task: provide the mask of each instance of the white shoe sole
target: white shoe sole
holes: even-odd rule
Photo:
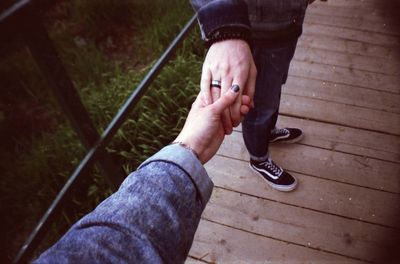
[[[301,134],[300,136],[291,140],[283,140],[269,141],[269,143],[279,143],[288,144],[295,143],[300,141],[304,138],[304,134]]]
[[[269,181],[259,172],[252,167],[250,163],[249,166],[251,169],[253,171],[259,176],[272,188],[279,191],[285,192],[289,192],[294,190],[297,186],[297,179],[295,178],[294,177],[295,181],[291,185],[285,186],[275,184]]]

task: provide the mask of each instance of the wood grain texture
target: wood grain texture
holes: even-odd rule
[[[330,102],[343,104],[348,106],[352,106],[392,113],[400,114],[400,94],[394,94],[370,89],[366,89],[354,86],[319,80],[290,76],[282,89],[282,93],[297,96],[310,98]]]
[[[303,33],[298,42],[298,46],[302,47],[315,48],[339,52],[346,54],[352,54],[365,56],[375,58],[382,58],[386,60],[386,63],[390,64],[393,63],[397,65],[400,56],[400,52],[397,48],[389,47],[362,42],[355,40],[343,38],[339,36],[321,35],[315,32],[313,33]]]
[[[289,71],[289,75],[311,79],[353,86],[388,92],[396,94],[400,94],[400,77],[378,73],[374,73],[367,71],[353,69],[351,65],[345,67],[335,66],[311,62],[300,61],[295,58],[291,63],[291,66]]]
[[[306,15],[305,22],[336,27],[347,28],[357,30],[364,32],[372,32],[382,34],[386,34],[392,36],[400,36],[395,24],[392,24],[390,20],[385,17],[373,15],[374,13],[371,9],[370,16],[364,16],[366,17],[370,17],[369,19],[365,19],[359,15],[355,15],[351,16],[347,13],[332,13],[339,8],[323,8],[323,4],[319,6],[322,8],[310,7]],[[356,8],[348,11],[349,12],[355,12]]]
[[[370,158],[343,153],[297,144],[277,144],[271,146],[271,155],[274,161],[285,169],[330,180],[366,187],[373,189],[393,192],[394,193],[400,193],[400,164]],[[226,138],[218,152],[221,155],[247,161],[249,158],[241,133],[234,131],[232,135]]]
[[[365,16],[365,10],[371,8],[375,8],[380,7],[380,10],[384,9],[384,10],[388,9],[393,11],[393,9],[400,6],[400,3],[396,0],[387,0],[383,1],[371,0],[337,0],[333,1],[327,1],[321,2],[317,1],[312,5],[320,5],[337,6],[342,8],[343,9],[357,9],[360,14],[364,13]]]
[[[229,158],[221,156],[216,156],[206,164],[206,169],[216,186],[243,193],[291,205],[362,221],[391,227],[400,228],[400,195],[351,185],[309,176],[290,171],[299,181],[298,189],[290,194],[276,191],[270,188],[261,177],[254,173],[248,166],[248,162]]]
[[[384,133],[395,135],[400,135],[400,114],[386,112],[360,107],[348,105],[306,97],[295,96],[287,94],[282,94],[281,98],[280,113],[282,114],[332,123],[369,130],[378,131]]]
[[[327,253],[312,249],[268,238],[210,222],[206,220],[202,220],[195,237],[193,245],[189,254],[196,257],[212,263],[233,263],[237,264],[258,263],[326,263],[364,263],[364,262],[353,260],[345,257]]]
[[[387,255],[395,242],[392,229],[358,221],[330,215],[294,206],[284,204],[226,190],[219,188],[215,188],[211,199],[202,217],[203,219],[207,219],[243,230],[272,238],[281,240],[316,249],[318,249],[363,260],[377,262],[382,260],[382,256]]]
[[[365,1],[358,1],[358,2],[362,4],[355,6],[337,6],[338,1],[334,1],[324,2],[317,1],[313,4],[308,6],[307,10],[307,14],[316,14],[333,17],[344,18],[351,18],[358,19],[362,21],[371,22],[375,22],[381,26],[389,20],[397,17],[398,11],[393,8],[381,8],[377,8],[377,2],[371,3],[365,3]],[[392,4],[400,5],[394,1],[380,1],[391,4],[393,7],[397,6]],[[345,24],[345,26],[352,26],[352,23],[348,24]],[[362,22],[358,25],[362,26]],[[357,0],[352,2],[357,3]]]
[[[304,32],[307,34],[316,34],[326,36],[333,36],[343,38],[371,44],[379,45],[396,48],[400,44],[400,39],[398,36],[394,36],[375,32],[367,31],[363,31],[356,29],[339,27],[330,25],[325,25],[317,23],[304,22]]]
[[[328,49],[321,49],[310,47],[304,47],[303,45],[299,45],[296,49],[295,58],[297,60],[313,63],[327,64],[328,65],[352,68],[353,69],[379,73],[387,75],[391,75],[400,76],[400,62],[395,58],[391,59],[387,58],[383,58],[369,57],[364,55],[348,54],[342,52],[332,51]],[[332,69],[336,69],[333,66]]]
[[[278,127],[298,127],[302,129],[304,133],[304,139],[299,143],[311,146],[322,148],[336,152],[342,152],[359,156],[400,163],[400,141],[397,136],[388,135],[380,133],[325,123],[285,116],[280,116],[278,120]],[[383,163],[382,166],[384,166],[388,163]],[[394,169],[392,165],[390,169]]]
[[[358,156],[372,158],[385,161],[400,163],[400,141],[398,136],[390,135],[342,126],[333,124],[325,123],[304,119],[296,118],[288,116],[280,115],[277,124],[278,127],[296,127],[302,129],[304,136],[302,140],[299,144],[321,148],[337,152],[341,152]],[[241,125],[234,130],[238,132],[243,131]],[[240,148],[240,151],[245,151],[244,149]],[[388,163],[382,163],[383,166]],[[247,157],[244,153],[243,157]],[[391,166],[391,169],[396,168]]]

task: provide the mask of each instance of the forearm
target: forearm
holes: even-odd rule
[[[177,146],[172,148],[173,155],[163,152],[144,163],[140,169],[128,176],[118,191],[103,202],[91,213],[86,216],[74,225],[61,240],[46,252],[36,261],[40,263],[53,262],[62,263],[72,263],[76,261],[83,263],[93,262],[128,263],[183,263],[188,253],[202,212],[211,192],[212,184],[201,165],[193,163],[193,157]],[[180,153],[186,155],[181,162],[176,162],[173,156]]]

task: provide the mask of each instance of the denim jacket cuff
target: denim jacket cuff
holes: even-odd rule
[[[241,0],[237,1],[227,0],[220,1],[213,1],[203,6],[197,11],[197,15],[200,27],[203,40],[208,41],[208,39],[213,32],[221,28],[225,27],[246,29],[250,31],[251,28],[249,20],[247,4]]]
[[[138,169],[142,168],[150,163],[158,161],[167,162],[175,164],[189,176],[200,196],[203,208],[203,210],[207,203],[210,198],[212,191],[214,185],[203,166],[193,153],[187,149],[178,145],[168,145],[151,157],[145,161],[140,165]]]

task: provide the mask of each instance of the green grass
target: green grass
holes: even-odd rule
[[[52,38],[75,85],[99,132],[103,130],[157,58],[192,15],[192,11],[186,0],[163,1],[125,0],[96,0],[90,1],[77,0],[70,2],[63,2],[50,13],[47,24]],[[3,173],[0,185],[1,201],[0,209],[3,215],[1,245],[8,245],[2,249],[1,263],[9,261],[25,238],[85,153],[83,148],[54,99],[27,51],[22,48],[0,61],[0,85],[3,95],[0,101],[0,131],[7,142],[0,147],[0,167]],[[198,32],[194,32],[185,42],[172,61],[166,66],[107,148],[112,158],[121,164],[127,173],[133,170],[145,159],[170,142],[175,138],[183,124],[190,105],[197,93],[204,48],[198,37]],[[102,175],[95,168],[90,177],[84,180],[81,188],[74,193],[71,200],[54,223],[40,250],[52,243],[78,218],[90,210],[111,193]],[[16,118],[22,119],[24,126],[20,127]],[[16,109],[20,109],[17,114],[12,114]]]

